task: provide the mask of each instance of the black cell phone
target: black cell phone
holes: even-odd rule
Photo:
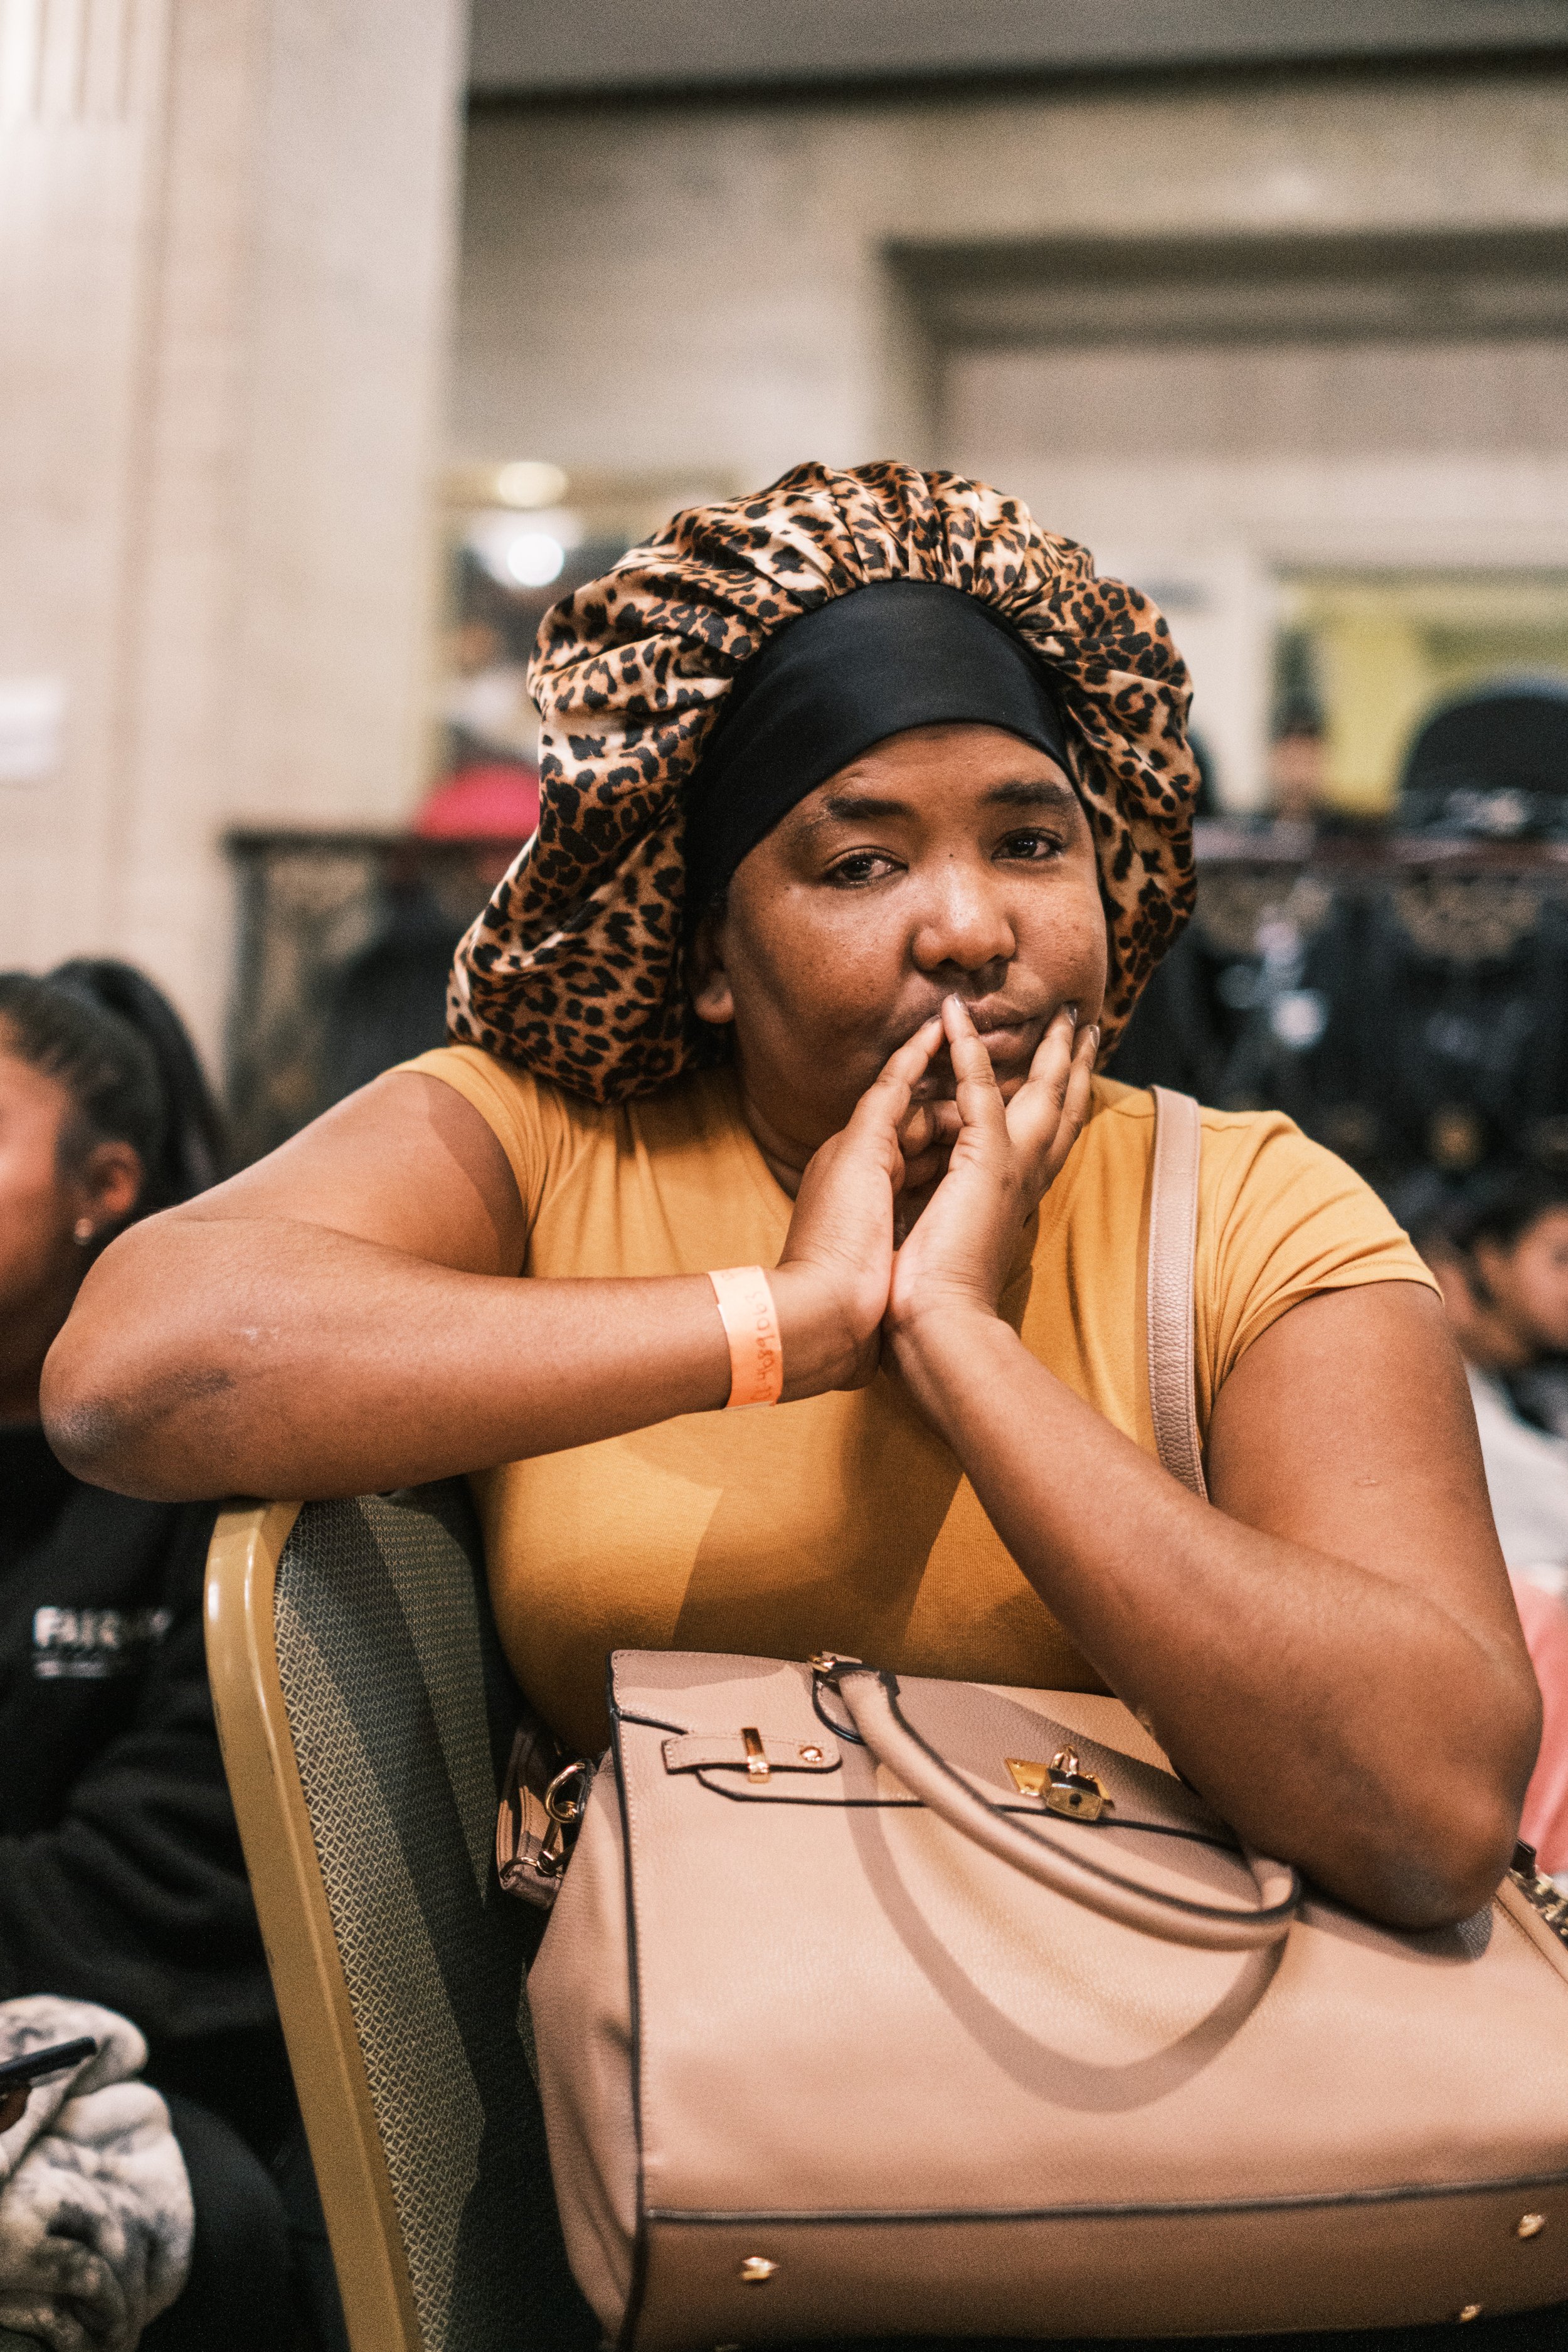
[[[0,2063],[0,2097],[66,2071],[96,2053],[99,2045],[93,2038],[83,2037],[56,2045],[46,2047]]]

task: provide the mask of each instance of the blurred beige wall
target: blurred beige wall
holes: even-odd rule
[[[429,504],[444,394],[466,8],[443,0],[4,0],[0,7],[0,961],[41,966],[77,950],[130,955],[166,983],[213,1055],[229,992],[231,943],[220,835],[236,819],[384,822],[407,809],[420,776],[432,600]]]
[[[1016,303],[952,282],[931,308],[888,251],[1103,239],[1107,253],[1167,239],[1222,250],[1261,238],[1357,240],[1568,233],[1568,71],[1493,67],[1065,84],[1058,94],[672,100],[486,108],[470,123],[454,405],[456,454],[469,460],[537,455],[573,468],[713,469],[758,484],[807,455],[843,463],[891,453],[957,465],[996,480],[1164,598],[1198,682],[1197,711],[1233,803],[1261,795],[1275,574],[1299,564],[1562,564],[1568,543],[1568,248],[1559,245],[1544,331],[1527,335],[1503,302],[1489,333],[1486,285],[1462,289],[1478,314],[1383,331],[1374,288],[1357,331],[1354,288],[1332,331],[1194,341],[1166,315],[1140,341],[1135,315],[1078,345],[1052,322],[1048,278]]]

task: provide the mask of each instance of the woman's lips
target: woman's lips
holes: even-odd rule
[[[1031,1015],[1020,1012],[989,1018],[971,1015],[978,1033],[994,1060],[1025,1055],[1031,1055],[1045,1034],[1049,1015]]]
[[[959,999],[976,1031],[983,1035],[1005,1030],[1019,1033],[1032,1030],[1042,1035],[1052,1016],[1062,1008],[1058,1005],[1028,1008],[998,997],[968,1002]],[[942,1004],[932,1005],[908,1032],[910,1035],[923,1022],[941,1013]]]
[[[1011,1012],[1005,1016],[983,1014],[977,1017],[972,1007],[969,1013],[999,1076],[1012,1076],[1026,1071],[1048,1024],[1050,1014]],[[954,1085],[949,1049],[945,1042],[939,1048],[926,1076],[914,1088],[914,1099],[952,1098]]]

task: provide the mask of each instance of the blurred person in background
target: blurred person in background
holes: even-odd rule
[[[1568,1871],[1568,1182],[1533,1170],[1518,1168],[1478,1186],[1458,1204],[1433,1213],[1415,1228],[1417,1244],[1436,1276],[1467,1367],[1494,1516],[1543,1700],[1542,1744],[1526,1801],[1521,1830],[1550,1873]]]
[[[46,977],[0,971],[0,1999],[42,1992],[95,2002],[130,2017],[149,2042],[148,2078],[165,2096],[191,2179],[197,2224],[190,2284],[142,2339],[149,2352],[234,2352],[342,2343],[329,2260],[216,1734],[205,1665],[202,1594],[213,1505],[140,1502],[80,1484],[53,1455],[39,1423],[39,1371],[86,1273],[110,1240],[141,1216],[192,1198],[226,1172],[224,1126],[178,1015],[143,975],[120,962],[75,961]]]
[[[1292,628],[1283,631],[1276,647],[1276,680],[1268,766],[1268,814],[1274,824],[1298,833],[1304,851],[1323,815],[1327,794],[1327,763],[1323,710],[1313,644],[1306,630]]]
[[[448,638],[449,675],[442,706],[449,743],[447,764],[455,773],[476,764],[500,762],[532,768],[537,759],[538,719],[527,689],[526,663],[513,656],[501,627],[491,618],[477,615],[464,619]]]
[[[1417,1244],[1439,1280],[1451,1323],[1464,1356],[1480,1433],[1492,1508],[1509,1569],[1562,1598],[1568,1590],[1568,1386],[1563,1362],[1568,1356],[1568,1182],[1531,1170],[1516,1170],[1478,1185],[1457,1204],[1434,1212],[1416,1227]]]
[[[1325,771],[1324,748],[1321,730],[1298,722],[1273,739],[1269,748],[1268,772],[1270,811],[1276,823],[1311,831],[1320,820],[1325,802]]]
[[[444,845],[457,854],[450,860],[429,858],[409,844],[395,847],[380,877],[378,921],[370,940],[341,967],[331,982],[321,1049],[321,1107],[342,1100],[403,1060],[440,1045],[445,1035],[447,992],[453,953],[483,895],[493,889],[539,822],[538,772],[518,762],[472,765],[440,781],[426,797],[409,825],[416,843]]]

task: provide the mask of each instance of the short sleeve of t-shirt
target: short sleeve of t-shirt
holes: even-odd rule
[[[433,1076],[455,1089],[479,1113],[500,1141],[512,1171],[525,1215],[531,1227],[539,1211],[547,1179],[573,1157],[580,1140],[580,1126],[566,1112],[559,1096],[526,1074],[472,1046],[458,1045],[435,1049],[397,1066],[403,1071]]]
[[[1288,1309],[1314,1294],[1387,1281],[1409,1281],[1436,1291],[1437,1285],[1412,1244],[1369,1186],[1339,1158],[1310,1140],[1281,1114],[1204,1112],[1204,1158],[1196,1270],[1201,1415],[1247,1348]]]

